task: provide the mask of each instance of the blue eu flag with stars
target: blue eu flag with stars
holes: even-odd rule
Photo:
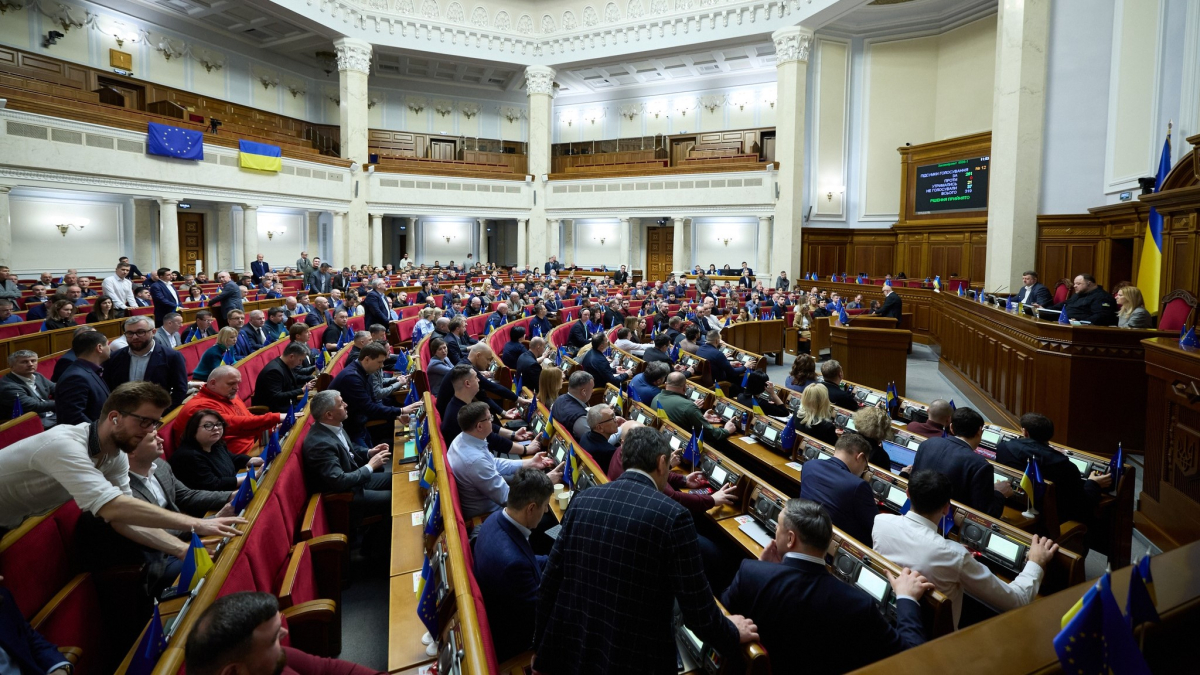
[[[203,132],[189,130],[152,122],[148,124],[147,153],[189,160],[203,160]]]

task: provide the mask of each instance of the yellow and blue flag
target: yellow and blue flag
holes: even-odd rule
[[[1121,612],[1111,591],[1111,574],[1107,573],[1063,616],[1061,632],[1054,638],[1053,644],[1064,671],[1071,673],[1094,673],[1106,675],[1150,675],[1150,669],[1140,651],[1129,626]]]
[[[440,506],[440,491],[433,495],[433,503],[430,510],[430,515],[424,525],[424,534],[427,536],[435,536],[441,533],[444,528],[444,524],[442,512]]]
[[[150,122],[148,126],[147,143],[146,148],[147,154],[158,155],[190,160],[203,160],[203,132],[184,129],[172,126]]]
[[[1147,553],[1132,566],[1130,583],[1125,613],[1132,628],[1144,623],[1149,622],[1159,623],[1161,620],[1156,609],[1156,599],[1150,565],[1151,558]]]
[[[155,602],[154,612],[147,628],[141,639],[126,672],[130,675],[150,675],[153,671],[166,647],[161,616],[158,603]]]
[[[417,593],[419,598],[417,612],[420,619],[427,629],[431,636],[437,637],[439,633],[437,610],[437,585],[432,578],[432,569],[430,557],[426,554]]]
[[[1035,459],[1030,459],[1020,481],[1020,485],[1022,489],[1028,497],[1031,509],[1035,508],[1040,498],[1045,485],[1041,475],[1039,466]]]
[[[254,474],[253,467],[248,467],[247,474],[235,493],[232,502],[232,508],[235,513],[240,513],[249,506],[257,487]]]
[[[669,421],[668,415],[665,410],[662,406],[661,401],[657,396],[654,401],[655,415],[664,421]]]
[[[278,172],[282,169],[281,147],[244,140],[239,140],[239,167],[261,171]]]
[[[1162,238],[1163,222],[1162,217],[1153,206],[1149,211],[1148,220],[1136,282],[1137,287],[1141,290],[1146,307],[1153,315],[1159,311],[1161,289],[1160,285],[1163,243]],[[1154,192],[1160,192],[1164,181],[1171,169],[1171,155],[1170,126],[1161,154],[1155,181]]]
[[[431,489],[436,479],[436,471],[432,463],[432,458],[430,458],[425,463],[425,465],[421,472],[419,480],[419,487],[422,489],[427,490]]]
[[[192,592],[213,567],[213,561],[197,534],[192,533],[190,547],[183,561],[183,565],[181,569],[177,589],[180,594]]]

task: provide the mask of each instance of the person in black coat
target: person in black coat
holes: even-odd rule
[[[1046,308],[1053,310],[1066,310],[1068,319],[1085,322],[1100,326],[1115,326],[1118,322],[1116,301],[1114,297],[1097,284],[1094,277],[1089,274],[1081,274],[1074,278],[1074,293],[1066,301]]]
[[[882,287],[882,291],[885,297],[883,303],[875,313],[877,316],[894,318],[899,322],[902,315],[902,300],[898,294],[894,293],[890,285],[886,284]]]
[[[1047,417],[1037,413],[1027,413],[1021,416],[1020,421],[1024,437],[1000,442],[996,450],[996,461],[1024,472],[1030,460],[1036,460],[1043,479],[1055,484],[1060,521],[1073,520],[1089,524],[1094,520],[1093,514],[1103,492],[1111,487],[1113,478],[1110,474],[1092,473],[1086,480],[1076,467],[1065,455],[1048,444],[1054,433],[1054,423]]]
[[[578,320],[572,326],[569,331],[567,344],[577,350],[581,348],[591,340],[593,333],[590,323],[591,317],[591,312],[587,309],[581,309]]]
[[[361,349],[357,360],[343,368],[330,384],[329,389],[338,391],[349,410],[345,423],[345,428],[354,444],[370,447],[371,434],[366,426],[368,422],[376,420],[391,422],[419,406],[420,402],[415,403],[405,409],[374,401],[373,390],[369,382],[371,374],[382,367],[387,355],[386,348],[375,343],[369,343]],[[388,424],[377,427],[380,440],[393,437],[393,426]]]
[[[6,671],[22,675],[67,675],[73,672],[73,666],[57,647],[32,628],[17,605],[10,591],[6,588],[0,586],[0,650],[7,656]]]
[[[835,526],[866,546],[870,546],[872,529],[878,511],[874,493],[870,484],[861,478],[868,465],[868,460],[872,447],[868,440],[856,434],[846,434],[839,438],[834,448],[834,457],[825,460],[807,462],[799,496],[822,505]]]
[[[961,407],[952,413],[948,437],[930,437],[918,447],[911,471],[932,470],[949,477],[952,487],[951,499],[997,518],[1003,514],[1005,497],[1012,494],[1008,481],[997,482],[992,465],[982,456],[974,453],[981,440],[984,424],[982,416],[971,408]]]
[[[537,394],[542,370],[541,359],[547,349],[547,343],[543,338],[535,337],[529,342],[529,348],[522,352],[516,363],[516,371],[524,386]]]
[[[103,406],[111,391],[102,378],[102,366],[108,359],[108,337],[96,331],[87,331],[76,334],[71,347],[75,357],[56,384],[55,401],[55,412],[58,424],[76,424],[99,421]]]
[[[354,527],[365,517],[371,515],[385,515],[390,512],[392,478],[390,468],[391,454],[385,442],[370,448],[353,443],[348,433],[342,426],[348,415],[347,407],[340,392],[330,389],[314,394],[309,408],[315,420],[304,440],[302,451],[304,475],[309,492],[352,492],[351,519]]]
[[[711,376],[715,382],[729,382],[733,385],[727,394],[735,394],[740,393],[742,376],[747,366],[739,361],[732,365],[721,349],[722,343],[720,331],[711,329],[707,334],[707,341],[697,349],[696,355],[705,359],[708,363]],[[753,368],[756,363],[752,362],[749,367]]]
[[[219,326],[224,327],[227,323],[226,317],[231,310],[243,310],[243,305],[240,287],[231,280],[229,272],[223,271],[217,274],[216,280],[222,284],[220,293],[209,301],[208,306],[212,308],[217,317]]]
[[[170,394],[173,408],[181,405],[188,391],[186,362],[178,351],[165,346],[154,337],[154,327],[149,317],[139,316],[126,320],[124,326],[127,347],[112,352],[104,367],[103,378],[110,391],[131,380],[134,357],[146,355],[147,360],[139,380],[157,384]]]
[[[457,364],[463,361],[465,357],[460,347],[458,342],[450,332],[449,328],[451,321],[441,317],[435,323],[435,328],[432,334],[433,338],[441,339],[445,343],[447,351],[447,357],[452,364]]]
[[[934,586],[917,573],[907,569],[889,582],[895,598],[896,626],[892,626],[881,614],[877,600],[860,588],[832,576],[823,559],[833,536],[830,517],[820,505],[803,499],[789,499],[779,516],[775,536],[757,560],[746,560],[722,597],[722,604],[730,613],[743,614],[756,624],[762,644],[770,654],[774,673],[802,672],[808,675],[831,675],[855,670],[925,642],[919,598]],[[812,649],[810,645],[822,645],[822,649]]]
[[[515,326],[510,329],[509,339],[503,347],[500,356],[501,362],[511,370],[517,370],[517,362],[521,355],[528,351],[521,341],[525,338],[526,330],[524,326]]]
[[[589,408],[586,419],[589,430],[583,437],[576,439],[581,447],[590,454],[598,466],[606,468],[610,465],[613,455],[617,452],[617,447],[609,442],[609,438],[619,431],[618,413],[611,407],[605,404],[599,404]]]
[[[859,409],[859,403],[852,393],[841,387],[843,372],[840,362],[831,359],[822,363],[821,370],[823,379],[822,383],[828,391],[830,404],[853,412]]]
[[[684,623],[701,641],[724,654],[733,654],[741,643],[756,639],[754,624],[741,616],[723,616],[705,577],[695,525],[687,509],[661,492],[670,471],[671,448],[654,428],[640,427],[629,431],[622,446],[624,474],[615,481],[587,489],[574,497],[551,552],[539,590],[534,637],[533,670],[564,675],[580,673],[675,673],[677,656],[671,615],[677,605]],[[603,569],[604,583],[597,583],[595,569]]]
[[[177,312],[183,303],[177,291],[167,278],[170,273],[169,268],[161,268],[154,274],[157,278],[149,287],[154,307],[154,316],[155,324],[159,326],[163,325],[166,314],[172,312]]]
[[[1022,278],[1023,286],[1016,294],[1013,302],[1020,304],[1046,306],[1053,304],[1053,297],[1051,291],[1044,285],[1039,282],[1037,273],[1033,270],[1024,272]]]
[[[286,346],[281,355],[267,363],[258,374],[251,402],[252,406],[265,406],[272,412],[287,413],[290,406],[297,403],[297,399],[312,387],[313,379],[306,382],[298,380],[295,369],[302,365],[309,353],[309,347],[295,341]]]
[[[380,325],[387,327],[391,321],[395,320],[395,316],[386,297],[387,281],[381,279],[377,279],[372,282],[372,289],[364,298],[363,303],[365,318],[365,326]]]
[[[591,341],[592,348],[585,354],[581,362],[583,369],[594,377],[595,387],[603,389],[610,383],[616,386],[629,379],[629,375],[624,368],[618,368],[615,372],[604,353],[609,348],[609,342],[606,333],[600,332],[592,336]]]
[[[250,465],[259,466],[263,463],[260,458],[247,455],[230,453],[224,441],[225,420],[218,412],[210,409],[198,411],[190,417],[179,444],[169,461],[175,476],[184,484],[194,489],[231,491],[237,489],[245,478],[238,475]]]
[[[614,272],[612,279],[613,285],[619,285],[628,283],[629,279],[629,274],[626,269],[626,265],[621,265],[619,271]]]

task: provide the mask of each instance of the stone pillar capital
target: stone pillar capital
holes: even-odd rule
[[[526,87],[528,95],[540,94],[554,96],[554,91],[553,80],[556,73],[554,69],[547,66],[537,65],[532,66],[528,66],[525,71]]]
[[[159,198],[157,201],[159,205],[164,207],[171,206],[175,206],[179,204],[181,200],[176,198]]]
[[[370,75],[372,47],[369,42],[354,38],[344,37],[334,42],[336,52],[339,71],[352,71]]]
[[[12,186],[4,185],[0,185],[0,195],[5,195],[10,193],[13,188]]]
[[[777,66],[792,62],[807,62],[809,57],[813,38],[813,31],[799,26],[792,26],[775,31],[771,36],[776,48],[777,60]]]
[[[252,204],[241,204],[241,208],[245,211],[249,212],[250,211],[257,211],[260,205]]]

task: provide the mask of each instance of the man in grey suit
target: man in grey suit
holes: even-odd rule
[[[54,400],[55,384],[37,372],[38,354],[30,350],[19,350],[11,354],[8,358],[9,373],[0,379],[0,419],[4,419],[11,413],[16,411],[16,404],[19,400],[21,413],[36,412],[41,418],[44,429],[49,429],[57,423]]]
[[[303,448],[304,473],[309,490],[315,492],[352,492],[351,511],[351,527],[356,529],[364,517],[378,514],[386,517],[382,521],[390,525],[391,493],[392,473],[386,469],[391,466],[391,453],[386,443],[382,443],[370,449],[355,445],[342,425],[348,414],[346,405],[337,389],[329,389],[313,395],[310,410],[314,421],[304,441]],[[382,538],[381,544],[386,544],[391,536]]]
[[[231,310],[243,310],[242,298],[239,286],[231,280],[231,273],[227,271],[218,272],[216,279],[222,286],[220,294],[209,301],[209,307],[215,308],[214,312],[218,320],[218,326],[223,327],[228,326],[226,317]]]
[[[129,484],[133,497],[173,512],[199,517],[203,517],[210,512],[216,511],[217,516],[234,516],[230,503],[233,491],[215,491],[191,489],[176,478],[169,463],[162,459],[163,445],[161,439],[156,443],[141,443],[128,455],[129,467]],[[169,530],[164,531],[185,541],[190,541],[191,531]]]
[[[174,349],[182,344],[182,333],[183,319],[180,313],[172,311],[167,313],[164,317],[162,323],[155,333],[155,339],[166,348],[170,349]]]
[[[332,289],[332,280],[331,267],[326,263],[322,263],[319,269],[311,273],[308,278],[309,291],[313,293],[322,294],[328,294]]]
[[[305,280],[313,271],[313,264],[309,259],[306,251],[302,251],[298,260],[297,258],[296,265],[297,270],[301,275]]]

